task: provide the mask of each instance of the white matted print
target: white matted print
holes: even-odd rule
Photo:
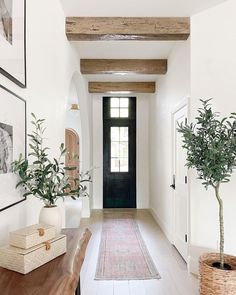
[[[11,162],[18,159],[20,154],[26,157],[26,102],[21,98],[0,85],[0,106],[1,104],[0,113],[0,188],[1,186],[0,195],[0,211],[4,210],[26,199],[22,197],[21,191],[15,188],[18,180],[16,175],[12,171]]]
[[[25,56],[25,0],[0,0],[0,62],[0,72],[17,84],[22,87],[26,87]]]
[[[0,174],[12,173],[12,166],[11,164],[13,159],[13,126],[3,123],[0,122]]]
[[[8,42],[12,44],[12,6],[13,0],[0,0],[0,16],[1,14],[0,23],[0,33]]]

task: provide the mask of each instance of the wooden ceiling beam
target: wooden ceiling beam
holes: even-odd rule
[[[190,34],[190,17],[66,17],[66,34],[69,41],[91,41],[102,40],[106,41],[123,40],[141,40],[145,41],[150,40],[187,40]]]
[[[167,59],[80,59],[80,69],[82,74],[120,74],[124,73],[125,74],[166,74],[167,70]]]
[[[126,94],[133,93],[155,93],[156,89],[156,83],[154,82],[89,82],[88,85],[88,89],[89,93],[104,93],[116,94],[128,93]]]

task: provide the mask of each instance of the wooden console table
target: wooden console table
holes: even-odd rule
[[[0,294],[3,295],[69,295],[80,294],[80,272],[84,259],[87,246],[91,236],[91,232],[87,229],[86,230],[78,229],[65,229],[61,232],[67,235],[67,252],[63,255],[53,260],[37,269],[26,275],[23,275],[0,267]]]

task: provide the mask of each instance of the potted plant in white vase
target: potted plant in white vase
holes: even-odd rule
[[[60,212],[56,204],[58,199],[68,197],[75,199],[81,196],[88,196],[86,183],[91,181],[90,171],[80,174],[75,178],[69,177],[66,171],[76,169],[76,167],[65,167],[63,159],[67,151],[63,143],[60,147],[60,154],[58,158],[49,159],[47,152],[48,152],[49,148],[44,146],[44,130],[45,132],[44,123],[45,119],[37,119],[35,115],[31,114],[33,118],[32,122],[34,129],[31,134],[28,134],[29,140],[29,151],[27,160],[20,155],[19,159],[13,162],[13,170],[19,177],[19,181],[16,186],[16,188],[23,187],[23,196],[26,197],[32,195],[38,198],[44,202],[44,206],[41,210],[39,218],[39,222],[55,226],[58,234],[61,231],[62,219]]]
[[[211,253],[203,254],[200,258],[200,295],[230,295],[236,294],[236,257],[224,254],[224,225],[223,202],[220,192],[221,183],[226,183],[230,181],[231,174],[236,166],[236,113],[232,113],[230,117],[221,119],[219,117],[219,113],[213,112],[209,100],[201,100],[203,107],[198,109],[198,114],[195,124],[185,125],[181,124],[177,130],[183,134],[183,148],[187,150],[187,155],[186,164],[188,168],[195,168],[198,174],[198,178],[202,180],[202,183],[206,189],[209,187],[213,188],[218,205],[219,211],[220,245],[220,249],[219,253]]]

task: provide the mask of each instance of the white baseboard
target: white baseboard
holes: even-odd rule
[[[150,212],[157,223],[171,244],[173,244],[173,236],[169,227],[170,226],[166,226],[168,225],[160,219],[157,214],[153,208],[149,208]]]
[[[194,245],[190,245],[189,248],[188,265],[188,271],[193,274],[198,275],[199,275],[199,258],[203,253],[216,252],[218,251],[216,249],[212,249],[204,247]]]
[[[188,272],[194,274],[198,276],[199,274],[199,266],[198,257],[188,256],[188,260],[187,262],[188,268]]]

